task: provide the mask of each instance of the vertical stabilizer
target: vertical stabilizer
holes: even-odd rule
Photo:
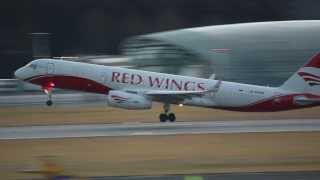
[[[314,56],[302,67],[285,82],[280,88],[291,91],[293,91],[301,93],[308,93],[320,95],[320,53],[319,53]]]

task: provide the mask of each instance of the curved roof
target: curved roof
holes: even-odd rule
[[[192,28],[156,33],[132,37],[126,40],[124,44],[124,48],[129,44],[133,44],[140,41],[152,40],[170,44],[189,51],[201,57],[202,59],[211,63],[212,67],[218,78],[243,82],[261,84],[260,78],[268,75],[270,82],[265,82],[268,84],[279,84],[307,60],[311,56],[315,53],[320,50],[320,20],[308,20],[306,21],[285,21],[267,22],[247,23],[211,26]],[[253,79],[247,78],[255,73],[259,73],[261,77]]]

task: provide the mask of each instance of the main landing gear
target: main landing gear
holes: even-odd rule
[[[175,122],[176,118],[175,114],[173,113],[168,113],[170,110],[170,104],[164,104],[163,109],[164,109],[164,113],[161,113],[159,116],[160,122],[167,122],[165,121]]]

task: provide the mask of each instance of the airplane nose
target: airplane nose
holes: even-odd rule
[[[20,68],[14,72],[14,74],[15,78],[20,79],[22,78],[22,74],[21,76],[22,72],[21,68]]]

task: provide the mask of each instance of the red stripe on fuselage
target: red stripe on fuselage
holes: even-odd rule
[[[108,94],[110,88],[102,84],[92,80],[80,77],[71,76],[63,75],[40,75],[42,76],[37,76],[26,79],[31,83],[36,84],[42,86],[42,87],[49,83],[53,83],[55,88],[67,89],[74,90],[89,92],[105,94]]]
[[[107,94],[111,89],[104,85],[89,79],[78,77],[62,75],[44,75],[40,76],[30,77],[27,81],[37,85],[44,86],[49,83],[53,83],[55,88],[75,90],[90,92],[96,93]],[[319,103],[312,104],[305,106],[298,105],[294,101],[294,97],[299,96],[303,96],[310,99],[315,98],[320,98],[320,96],[311,94],[304,94],[299,94],[280,95],[267,98],[242,107],[213,107],[213,108],[229,110],[235,111],[252,112],[266,112],[281,111],[302,108],[308,107],[315,106],[319,105]]]
[[[315,95],[311,94],[290,94],[288,95],[276,96],[262,100],[261,100],[257,102],[246,106],[240,107],[224,107],[220,109],[222,109],[235,111],[250,112],[267,112],[282,111],[296,109],[310,107],[319,105],[319,103],[311,104],[306,106],[302,106],[295,103],[294,101],[294,97],[301,96],[303,96],[307,98],[320,98],[320,96]]]

